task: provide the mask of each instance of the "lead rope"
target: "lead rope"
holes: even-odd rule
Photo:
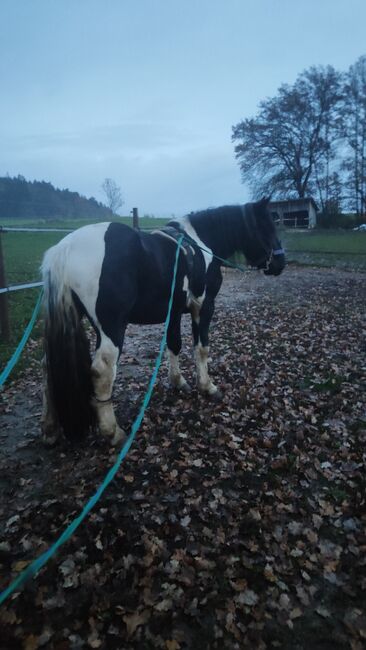
[[[136,434],[140,426],[146,410],[149,404],[162,360],[167,338],[167,332],[170,321],[179,257],[183,236],[178,239],[167,315],[164,326],[164,331],[154,369],[140,410],[132,426],[130,434],[119,453],[118,457],[114,465],[110,468],[103,481],[95,493],[86,504],[81,512],[67,527],[54,543],[22,572],[17,577],[4,591],[0,593],[0,605],[16,590],[39,571],[57,551],[73,534],[99,500],[105,490],[114,478],[119,469],[122,462],[126,456],[134,440]]]

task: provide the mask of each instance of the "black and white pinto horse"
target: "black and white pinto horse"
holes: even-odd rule
[[[225,259],[241,251],[250,265],[263,270],[266,275],[279,275],[285,266],[284,254],[268,209],[268,200],[242,206],[227,206],[194,213],[169,223],[166,228],[149,233],[137,231],[118,223],[100,223],[83,227],[68,235],[46,252],[42,267],[45,296],[45,353],[44,362],[45,378],[42,423],[43,439],[51,445],[62,431],[68,438],[78,438],[97,425],[101,434],[115,444],[125,436],[117,423],[112,403],[112,392],[117,362],[122,350],[125,331],[128,323],[143,324],[163,323],[166,319],[178,239],[181,234],[185,236],[179,256],[171,317],[167,334],[170,385],[183,389],[188,386],[180,371],[179,358],[181,347],[180,327],[182,314],[187,313],[191,315],[198,390],[212,396],[218,391],[208,374],[208,334],[216,296],[222,283],[221,260],[214,256]],[[94,358],[90,356],[89,345],[82,322],[85,315],[95,329],[97,340]]]

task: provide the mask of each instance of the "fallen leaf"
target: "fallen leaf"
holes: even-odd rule
[[[123,620],[126,625],[128,638],[132,636],[137,628],[142,625],[146,623],[149,619],[152,613],[146,609],[144,610],[135,612],[131,614],[127,614],[123,616]]]

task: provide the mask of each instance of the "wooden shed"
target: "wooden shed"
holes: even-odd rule
[[[301,199],[294,199],[275,201],[271,201],[269,205],[270,211],[276,223],[289,228],[315,228],[317,221],[317,216],[318,208],[313,198],[308,197]]]

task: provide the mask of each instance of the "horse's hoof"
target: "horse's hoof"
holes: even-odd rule
[[[170,382],[169,384],[169,388],[174,391],[187,393],[191,392],[191,388],[187,381],[182,378],[179,382]]]
[[[180,386],[176,386],[175,389],[180,392],[187,394],[188,394],[191,392],[191,388],[188,382],[184,381]]]
[[[120,442],[124,442],[126,438],[126,435],[124,431],[119,427],[117,427],[115,432],[110,442],[111,446],[115,446],[119,444]]]
[[[198,386],[198,389],[201,394],[207,398],[212,400],[213,401],[221,401],[223,398],[223,394],[215,385],[211,383],[211,384],[203,386]]]
[[[57,443],[60,437],[60,433],[61,432],[57,431],[53,433],[42,433],[41,437],[42,443],[45,447],[50,448],[54,447]]]
[[[221,390],[217,389],[215,392],[211,393],[207,393],[207,397],[211,400],[215,402],[221,402],[223,398],[223,394]]]

